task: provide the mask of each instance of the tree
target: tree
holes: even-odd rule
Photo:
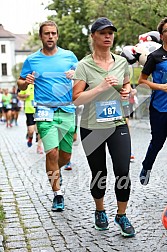
[[[66,48],[73,51],[77,56],[80,59],[90,51],[89,49],[88,42],[88,36],[89,24],[87,20],[87,6],[85,5],[85,1],[81,0],[54,0],[53,3],[48,6],[49,11],[50,10],[54,10],[55,11],[55,15],[53,15],[49,18],[53,20],[58,24],[60,37],[58,43],[61,47]]]
[[[18,78],[19,78],[23,63],[21,62],[19,63],[17,63],[17,64],[13,66],[12,70],[12,74],[14,77],[16,81]]]
[[[58,24],[60,37],[59,36],[58,44],[59,46],[73,51],[77,55],[78,59],[80,59],[90,52],[88,41],[88,37],[90,32],[90,24],[97,18],[101,16],[105,16],[112,20],[112,21],[119,31],[115,35],[115,39],[114,46],[112,50],[114,50],[116,46],[134,45],[138,43],[138,36],[142,34],[152,30],[156,30],[157,25],[162,18],[166,16],[166,10],[164,7],[166,4],[166,0],[148,0],[142,1],[137,0],[133,1],[129,0],[119,0],[119,4],[117,0],[54,0],[45,8],[52,10],[53,14],[47,18],[53,20]],[[30,45],[35,49],[40,47],[37,30],[34,30],[33,34],[31,34]]]

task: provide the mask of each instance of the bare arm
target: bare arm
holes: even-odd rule
[[[20,100],[25,100],[28,96],[29,98],[29,94],[20,94],[19,92],[18,97]]]
[[[31,73],[33,74],[29,74],[25,77],[27,78],[25,79],[21,77],[18,79],[17,84],[19,89],[22,90],[26,90],[29,84],[34,84],[34,81],[35,77],[34,76],[35,72]]]
[[[123,85],[123,86],[120,92],[121,98],[122,100],[126,100],[129,99],[129,95],[131,91],[131,87],[129,77],[129,75],[128,75],[124,78]]]
[[[77,106],[88,103],[98,96],[99,94],[103,93],[103,92],[108,90],[110,87],[118,84],[118,81],[116,77],[112,76],[109,76],[105,78],[99,85],[92,89],[87,91],[84,91],[86,86],[86,82],[85,82],[81,80],[75,80],[74,83],[73,92],[73,96],[74,104]]]
[[[167,92],[167,84],[161,84],[155,83],[151,81],[148,80],[148,75],[141,73],[139,77],[138,82],[140,84],[146,84],[150,89],[155,90],[160,90],[166,92]]]
[[[86,83],[85,82],[80,80],[81,81],[74,81],[73,94],[74,105],[75,104],[77,106],[84,104],[85,104],[91,101],[100,93],[97,89],[97,87],[91,90],[85,91],[84,92],[86,85]]]

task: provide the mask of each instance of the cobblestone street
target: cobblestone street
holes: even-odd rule
[[[166,187],[167,169],[167,143],[158,155],[151,174],[150,183],[146,186],[142,186],[139,181],[139,174],[141,167],[141,163],[144,157],[151,137],[148,121],[136,120],[131,121],[131,126],[132,146],[135,157],[135,162],[131,164],[130,171],[132,183],[132,188],[131,195],[127,211],[127,215],[136,230],[136,236],[132,238],[123,238],[118,227],[114,223],[114,219],[116,212],[116,201],[114,191],[114,177],[112,169],[112,165],[108,155],[107,156],[109,176],[108,177],[108,185],[105,200],[106,211],[109,217],[110,223],[110,229],[106,231],[98,231],[94,229],[94,203],[90,194],[89,187],[91,176],[90,172],[80,140],[74,145],[72,158],[73,170],[69,171],[62,170],[65,205],[65,211],[61,212],[52,212],[51,207],[53,196],[45,171],[45,154],[37,154],[35,139],[31,148],[28,148],[26,144],[26,135],[25,116],[21,113],[18,122],[19,126],[14,126],[11,128],[6,128],[4,124],[0,124],[0,187],[3,207],[6,213],[4,228],[4,232],[0,237],[0,252],[63,252],[108,252],[112,251],[131,252],[161,252],[167,252],[167,232],[162,225],[161,218],[162,212],[167,203]]]

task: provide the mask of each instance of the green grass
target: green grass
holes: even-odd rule
[[[5,217],[5,214],[3,210],[3,208],[0,204],[0,224],[2,220],[3,221]]]
[[[0,199],[0,228],[4,227],[3,226],[3,222],[5,218],[5,213],[3,209],[3,207],[1,203],[1,196]]]

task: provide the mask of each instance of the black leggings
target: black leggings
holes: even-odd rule
[[[92,173],[92,179],[90,187],[91,192],[92,196],[96,199],[100,199],[105,195],[106,185],[107,172],[106,161],[106,142],[107,144],[112,161],[113,165],[113,169],[115,177],[115,192],[117,201],[125,202],[129,200],[131,182],[129,176],[129,170],[131,150],[131,143],[129,131],[128,127],[125,123],[125,125],[117,126],[116,128],[95,130],[91,130],[83,128],[80,128],[82,144]]]

